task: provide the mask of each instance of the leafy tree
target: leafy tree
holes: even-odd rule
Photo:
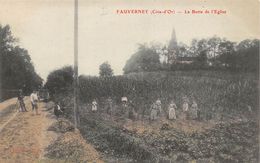
[[[242,41],[236,46],[238,47],[236,47],[238,51],[241,50],[247,49],[250,48],[257,46],[257,43],[259,46],[259,40],[255,39],[254,40],[246,39]]]
[[[236,66],[236,62],[237,62],[235,54],[235,43],[230,41],[225,40],[221,42],[218,48],[219,48],[219,57],[218,55],[217,60],[223,65],[217,65],[219,66],[223,66],[227,68],[229,67],[230,68],[235,68]]]
[[[194,62],[194,65],[198,68],[206,68],[208,59],[207,56],[207,52],[208,51],[205,50],[201,51]]]
[[[194,57],[196,57],[200,54],[201,54],[202,51],[206,52],[207,55],[209,47],[207,39],[200,39],[202,40],[193,39],[191,43],[191,46],[189,47],[190,55]]]
[[[227,40],[222,42],[219,46],[219,53],[218,59],[222,65],[224,67],[232,70],[241,71],[239,70],[246,71],[256,71],[258,70],[259,58],[259,40],[255,39],[256,40],[251,40],[247,39],[242,41],[241,41],[236,47],[234,42],[227,41]]]
[[[27,50],[22,48],[17,45],[17,39],[13,37],[9,26],[8,25],[4,26],[0,25],[0,70],[1,82],[0,91],[3,99],[8,98],[9,98],[16,95],[14,94],[10,95],[10,91],[19,89],[23,89],[24,93],[28,93],[32,91],[34,89],[36,89],[42,85],[42,80],[40,76],[36,73],[32,62]]]
[[[247,40],[241,41],[238,45],[236,55],[237,65],[236,63],[236,68],[245,71],[253,71],[258,72],[259,66],[259,48],[260,40],[256,39],[252,40]]]
[[[59,69],[53,71],[48,75],[46,85],[45,83],[45,88],[46,88],[51,92],[49,93],[53,94],[57,92],[62,92],[66,90],[71,88],[73,83],[73,71],[74,73],[72,66],[66,66]]]
[[[198,46],[197,48],[198,40],[196,39],[192,39],[191,44],[189,48],[190,52],[190,55],[194,57],[197,56]]]
[[[222,40],[222,39],[216,36],[213,36],[215,37],[210,37],[212,38],[208,39],[207,43],[209,48],[208,50],[209,56],[214,58],[215,60],[218,50],[219,46]]]
[[[108,62],[104,62],[104,63],[100,65],[99,70],[100,77],[112,77],[113,75],[113,71],[110,64]]]
[[[182,43],[180,43],[179,46],[179,56],[182,57],[189,56],[190,54],[189,48],[186,44]]]
[[[154,71],[159,70],[160,66],[160,60],[159,55],[157,52],[156,48],[152,47],[148,47],[147,45],[140,44],[137,52],[131,56],[131,58],[127,61],[125,66],[123,69],[125,74],[132,72],[149,71]]]
[[[11,49],[15,43],[16,43],[17,39],[15,39],[12,35],[10,28],[10,26],[9,25],[3,26],[0,24],[0,48],[1,52],[6,51],[4,52],[11,50]]]
[[[207,53],[209,48],[208,40],[206,39],[203,39],[199,40],[197,44],[198,48],[198,54],[202,53],[200,52]]]

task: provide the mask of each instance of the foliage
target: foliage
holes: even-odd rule
[[[89,77],[81,76],[79,80],[80,84],[80,97],[82,102],[91,102],[95,97],[100,101],[109,96],[113,97],[116,102],[120,102],[121,96],[126,96],[133,101],[135,106],[138,106],[139,113],[146,113],[152,102],[159,97],[166,108],[170,100],[173,99],[180,110],[182,103],[182,97],[185,95],[191,99],[193,97],[195,98],[200,108],[205,116],[210,112],[211,113],[215,112],[219,113],[223,111],[228,114],[240,114],[248,111],[248,106],[250,106],[254,112],[257,108],[257,99],[258,95],[257,88],[257,79],[250,74],[246,74],[242,75],[229,73],[224,74],[216,72],[196,72],[192,71],[190,72],[180,72],[172,73],[168,72],[150,73],[139,73],[122,76],[118,76],[106,79],[95,77]]]
[[[28,53],[28,51],[22,48],[17,45],[17,39],[15,39],[12,35],[9,25],[3,26],[0,25],[0,72],[1,80],[2,98],[9,98],[8,91],[12,90],[21,89],[26,93],[28,93],[42,85],[42,80],[39,75],[35,72],[34,66]]]
[[[259,63],[259,45],[260,41],[257,39],[250,40],[248,39],[244,40],[239,43],[232,42],[224,38],[215,36],[205,39],[193,39],[190,46],[183,43],[179,43],[176,50],[178,52],[175,57],[169,59],[170,53],[169,48],[167,51],[166,45],[155,46],[140,45],[136,53],[132,55],[130,59],[127,61],[125,66],[123,70],[125,74],[133,72],[140,72],[144,71],[148,72],[153,71],[160,71],[161,69],[170,70],[188,70],[195,69],[202,70],[200,69],[217,70],[246,71],[247,72],[257,72]]]
[[[248,43],[247,47],[245,48],[240,48],[240,46],[245,46],[243,41],[238,45],[238,49],[236,55],[237,57],[236,61],[237,61],[235,66],[244,71],[258,71],[259,67],[259,48],[260,40],[254,39],[256,40],[248,40],[247,39],[246,44]]]
[[[166,72],[133,73],[122,76],[115,76],[111,78],[105,78],[80,76],[80,94],[81,102],[86,103],[90,103],[93,98],[97,98],[98,104],[100,109],[98,113],[92,113],[90,109],[91,105],[80,104],[81,112],[81,123],[80,128],[81,132],[89,142],[93,143],[96,149],[104,153],[113,155],[115,157],[129,157],[138,160],[152,159],[155,157],[169,159],[176,162],[180,162],[184,160],[194,160],[208,162],[211,160],[218,162],[237,162],[241,160],[244,162],[256,162],[258,150],[257,143],[258,142],[256,117],[251,116],[253,115],[257,116],[258,104],[257,78],[251,73],[242,73],[211,71],[192,71],[188,72],[182,71]],[[159,97],[161,100],[163,109],[167,108],[170,100],[174,99],[177,106],[176,112],[178,113],[181,109],[182,103],[182,98],[185,94],[190,99],[194,97],[201,111],[202,117],[206,117],[210,113],[214,120],[210,122],[221,122],[212,128],[201,131],[183,132],[174,127],[180,124],[188,125],[191,123],[199,126],[207,121],[194,122],[178,120],[173,122],[169,129],[157,131],[150,128],[156,123],[144,123],[144,128],[149,125],[149,129],[142,133],[138,133],[134,129],[130,131],[123,127],[127,120],[123,118],[119,120],[118,117],[110,118],[107,114],[103,114],[104,98],[112,95],[114,107],[118,107],[121,97],[126,96],[133,101],[138,113],[149,114],[149,109],[151,103]],[[72,98],[68,98],[66,94],[62,96],[67,98],[65,107],[72,106]],[[244,119],[245,114],[250,114],[248,107],[252,109],[249,121]],[[157,121],[158,127],[162,125]]]
[[[200,53],[196,58],[196,59],[193,64],[197,66],[195,67],[198,67],[202,69],[206,67],[207,65],[207,55],[206,50],[201,51]]]
[[[160,66],[159,54],[156,52],[156,48],[154,47],[149,47],[146,45],[144,45],[140,44],[137,52],[131,56],[131,58],[127,61],[125,66],[123,69],[125,74],[132,72],[152,71],[156,71],[159,70]]]
[[[101,77],[109,77],[113,76],[113,71],[110,64],[108,62],[104,62],[104,63],[100,65],[99,69],[99,73]]]
[[[66,91],[72,87],[73,81],[73,70],[72,66],[66,66],[59,69],[53,71],[48,75],[46,85],[45,83],[45,87],[49,90],[51,94],[56,94],[54,93],[62,92]]]

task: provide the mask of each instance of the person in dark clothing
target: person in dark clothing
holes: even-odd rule
[[[22,93],[22,90],[19,90],[18,97],[17,96],[21,110],[19,111],[24,112],[26,111],[27,113],[27,110],[25,106],[24,99],[23,101],[24,97]]]
[[[111,117],[113,114],[114,109],[113,106],[113,101],[111,97],[108,97],[108,99],[106,101],[105,109],[108,114],[110,114]]]
[[[60,106],[59,103],[56,105],[55,104],[54,111],[54,115],[56,116],[57,120],[60,116],[61,115],[63,114],[63,111],[62,111]]]
[[[129,101],[128,110],[128,118],[134,120],[138,119],[137,118],[137,114],[136,111],[135,107],[136,108],[133,102],[131,101]]]

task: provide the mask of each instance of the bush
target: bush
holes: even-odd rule
[[[49,90],[51,94],[59,93],[63,92],[72,87],[73,81],[73,68],[70,66],[65,66],[65,67],[53,71],[48,75],[46,85],[45,83],[45,87]]]

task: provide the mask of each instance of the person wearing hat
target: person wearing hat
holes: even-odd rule
[[[92,112],[96,112],[97,110],[97,102],[95,98],[92,102]]]
[[[150,110],[150,120],[152,120],[152,121],[157,119],[158,111],[158,107],[156,103],[155,102],[151,105]]]
[[[175,121],[176,117],[176,114],[175,109],[176,111],[177,107],[173,100],[172,100],[169,105],[168,116],[169,120],[173,120],[174,119]]]
[[[191,118],[195,120],[196,119],[198,119],[198,106],[195,100],[194,98],[190,108],[191,116]]]
[[[125,96],[121,98],[122,103],[123,107],[127,107],[127,100],[128,102],[127,96],[126,98]]]
[[[162,104],[160,99],[158,98],[155,103],[157,108],[158,113],[157,114],[161,116],[162,116],[163,112],[162,111]]]
[[[35,111],[35,114],[38,115],[38,104],[37,106],[38,98],[37,93],[38,92],[34,91],[33,92],[30,96],[30,98],[32,106],[32,111],[36,110]]]
[[[63,111],[61,109],[60,103],[59,102],[55,105],[54,110],[54,115],[55,115],[58,120],[60,116],[61,115],[63,114]]]
[[[187,119],[189,115],[188,116],[189,106],[188,101],[189,101],[186,95],[185,97],[184,95],[183,100],[182,109],[184,114],[184,118]]]
[[[111,117],[113,110],[113,101],[111,97],[109,96],[107,100],[106,101],[105,109],[108,115],[109,113]]]
[[[25,106],[24,99],[23,101],[24,97],[22,93],[22,91],[20,88],[18,95],[17,99],[18,99],[20,106],[20,110],[21,112],[25,112],[26,111],[27,113],[27,110]]]

